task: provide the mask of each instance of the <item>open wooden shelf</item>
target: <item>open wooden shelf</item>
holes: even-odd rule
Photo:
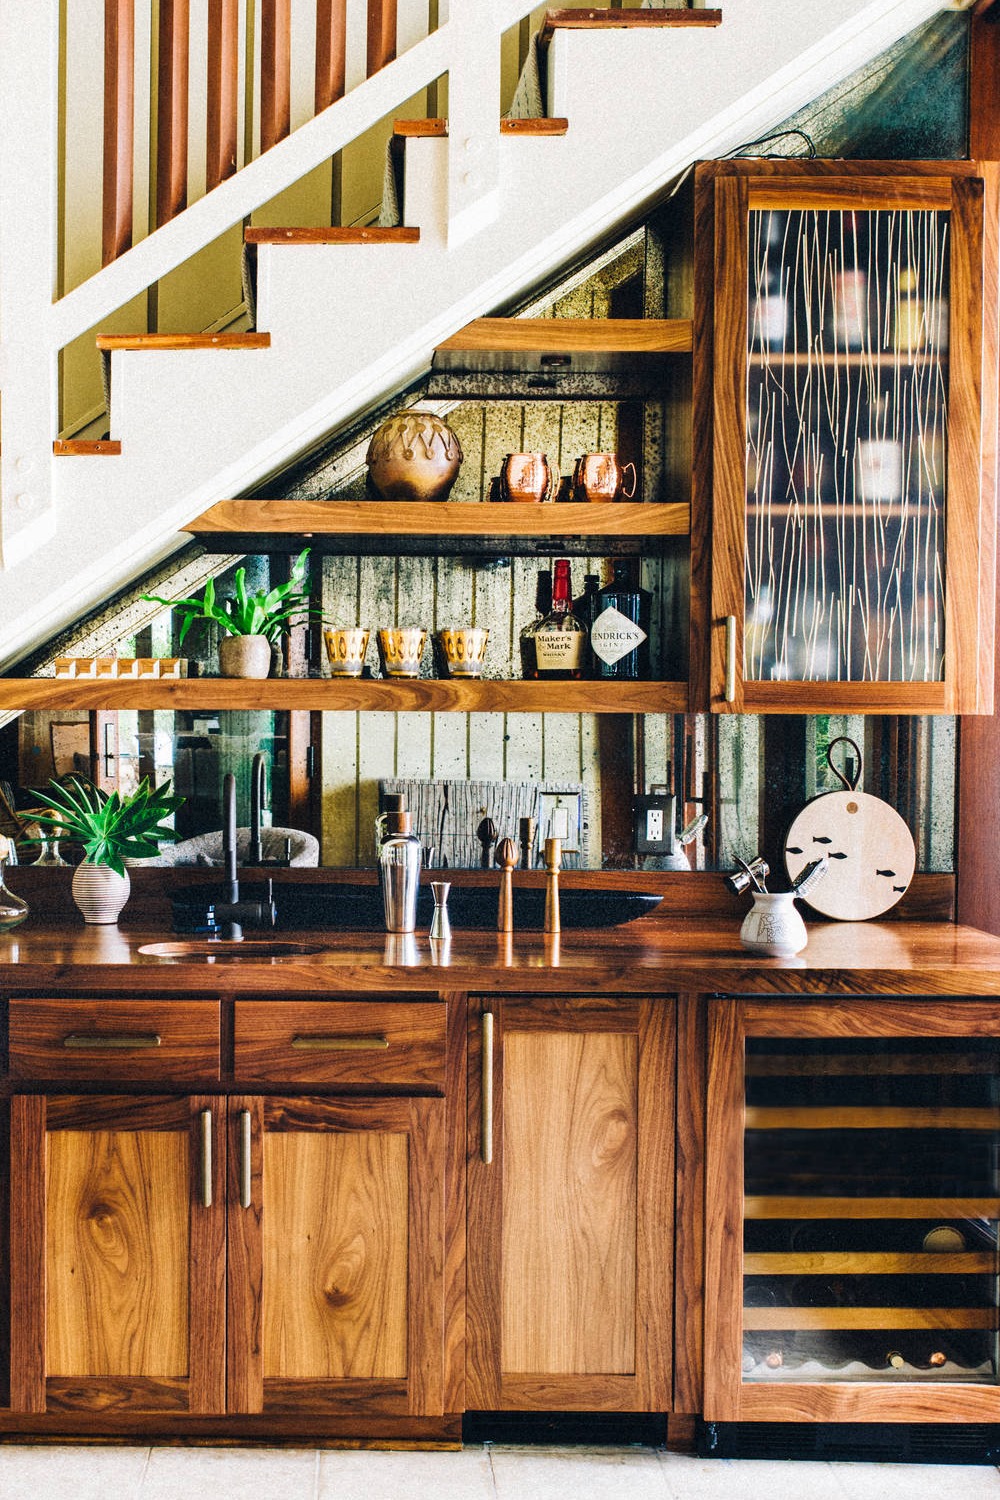
[[[492,503],[278,500],[241,499],[218,502],[186,526],[208,549],[246,552],[295,549],[307,544],[319,552],[440,553],[565,551],[579,554],[637,552],[641,539],[687,535],[690,528],[690,505],[679,503]]]
[[[688,691],[686,682],[580,682],[410,679],[405,680],[305,678],[253,680],[209,677],[172,680],[91,680],[41,678],[0,678],[0,709],[128,709],[308,711],[418,711],[636,714],[641,713],[681,713],[687,711]]]

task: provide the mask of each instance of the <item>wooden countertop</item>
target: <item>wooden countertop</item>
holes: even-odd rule
[[[614,929],[565,931],[557,941],[535,933],[515,934],[509,945],[490,932],[456,932],[447,950],[431,943],[424,931],[406,939],[368,933],[299,932],[279,935],[277,940],[317,951],[270,958],[254,954],[255,935],[238,945],[219,944],[218,956],[166,959],[139,953],[144,945],[178,940],[161,926],[86,927],[80,920],[48,921],[32,916],[20,928],[0,935],[0,993],[165,994],[271,993],[277,999],[296,995],[345,992],[460,991],[610,993],[738,992],[772,994],[907,994],[1000,996],[1000,940],[975,929],[941,922],[811,923],[807,949],[792,959],[761,958],[741,948],[737,921],[721,917],[684,918],[672,923],[642,919]]]

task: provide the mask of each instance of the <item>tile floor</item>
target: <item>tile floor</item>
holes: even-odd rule
[[[0,1500],[396,1500],[405,1495],[407,1500],[762,1500],[948,1500],[1000,1500],[1000,1473],[991,1466],[907,1465],[707,1460],[645,1448],[522,1447],[494,1444],[469,1446],[458,1452],[370,1452],[300,1449],[211,1449],[0,1446]]]

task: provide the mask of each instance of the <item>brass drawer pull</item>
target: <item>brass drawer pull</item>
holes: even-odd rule
[[[493,1159],[493,1059],[494,1017],[492,1013],[486,1012],[481,1017],[482,1031],[482,1069],[481,1156],[484,1164],[491,1164]]]
[[[63,1039],[63,1047],[72,1050],[136,1050],[157,1048],[161,1046],[160,1034],[150,1033],[120,1034],[94,1034],[81,1033],[66,1035]]]
[[[200,1154],[201,1198],[202,1205],[207,1208],[212,1206],[213,1155],[212,1148],[212,1110],[206,1109],[200,1112]]]
[[[239,1200],[241,1208],[249,1208],[251,1200],[251,1115],[249,1110],[240,1110],[239,1115]]]
[[[361,1051],[388,1050],[390,1040],[383,1034],[324,1035],[320,1034],[293,1035],[291,1042],[292,1048],[297,1050],[320,1051]]]

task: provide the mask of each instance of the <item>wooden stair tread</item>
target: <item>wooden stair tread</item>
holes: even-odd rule
[[[476,319],[436,346],[439,351],[515,350],[520,351],[611,351],[625,353],[670,353],[689,352],[692,348],[692,321],[688,319],[564,318],[517,318],[488,317]]]
[[[721,24],[722,12],[718,9],[690,9],[677,7],[657,10],[625,9],[554,9],[546,13],[539,35],[540,45],[547,45],[556,29],[623,29],[646,30],[691,27],[715,27]]]
[[[164,350],[232,349],[256,349],[270,347],[270,333],[243,332],[239,333],[200,334],[184,334],[98,335],[96,339],[97,348],[106,351],[127,349]]]
[[[305,243],[320,244],[368,244],[417,243],[420,237],[419,228],[406,226],[381,227],[377,226],[354,227],[336,226],[324,228],[320,227],[279,227],[271,228],[250,226],[245,231],[244,239],[247,244]]]
[[[559,136],[567,134],[569,121],[566,117],[546,117],[523,118],[503,117],[499,123],[501,134],[520,135]],[[393,138],[439,138],[448,136],[448,121],[443,118],[401,119],[394,121]]]
[[[69,439],[63,440],[56,439],[53,443],[53,456],[116,456],[121,454],[122,448],[120,440],[103,439],[99,440]]]

